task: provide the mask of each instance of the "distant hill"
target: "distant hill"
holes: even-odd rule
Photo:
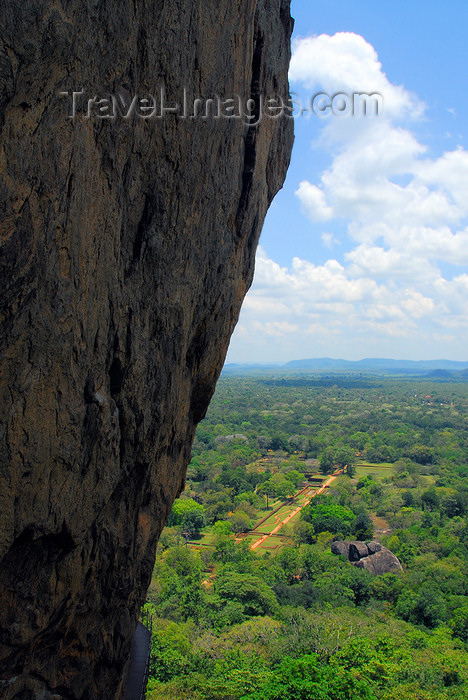
[[[423,373],[429,370],[438,370],[455,371],[468,370],[468,361],[455,361],[442,359],[438,360],[399,360],[384,358],[367,358],[356,361],[350,361],[341,359],[323,358],[311,358],[313,359],[293,360],[283,365],[283,369],[314,369],[319,370],[324,369],[373,371],[399,371],[415,373]]]
[[[429,379],[444,381],[468,382],[468,369],[452,371],[442,369],[438,369],[430,372],[424,376]]]
[[[258,363],[229,363],[224,365],[221,373],[226,374],[239,376],[248,375],[255,375],[260,374],[274,370],[280,369],[284,366],[282,364],[266,363],[262,364]]]
[[[468,361],[456,361],[443,359],[433,360],[398,360],[387,358],[366,358],[356,361],[324,357],[295,360],[284,363],[228,363],[223,366],[223,375],[240,376],[246,376],[269,375],[273,372],[279,376],[293,374],[314,372],[322,374],[327,373],[332,377],[341,372],[351,373],[405,375],[444,381],[468,381]]]
[[[439,379],[453,379],[456,374],[460,374],[461,373],[456,373],[443,369],[437,369],[430,372],[426,375],[428,378]]]

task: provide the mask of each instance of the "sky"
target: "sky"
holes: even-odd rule
[[[284,362],[295,359],[329,357],[355,360],[367,357],[468,360],[468,50],[466,40],[468,4],[465,0],[404,0],[293,0],[291,12],[295,20],[290,78],[292,98],[309,111],[295,118],[295,143],[286,183],[268,211],[257,254],[255,280],[247,296],[228,353],[227,362]],[[347,105],[337,100],[335,110],[323,115],[310,113],[310,99],[318,93],[351,95],[362,93],[383,95],[380,113],[366,116],[337,113]]]

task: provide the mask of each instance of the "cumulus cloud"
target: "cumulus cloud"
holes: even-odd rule
[[[326,204],[325,195],[323,191],[316,186],[307,181],[302,181],[296,193],[302,203],[305,211],[312,220],[317,221],[325,221],[332,218],[333,214],[333,210],[332,207]]]
[[[329,221],[335,218],[344,218],[349,222],[348,232],[361,246],[353,255],[354,263],[359,253],[364,258],[375,256],[377,242],[384,243],[379,262],[410,256],[415,268],[427,258],[465,265],[468,260],[468,200],[465,194],[468,186],[468,152],[460,148],[434,159],[427,156],[427,148],[420,143],[412,131],[397,122],[409,117],[419,118],[423,111],[423,104],[402,86],[392,85],[383,71],[374,48],[362,37],[352,33],[340,33],[333,36],[324,35],[296,40],[290,78],[311,87],[329,91],[378,91],[384,96],[385,112],[382,117],[341,119],[331,117],[323,128],[320,139],[330,145],[333,156],[331,164],[321,175],[319,182],[302,181],[296,192],[305,213],[312,221]]]
[[[424,116],[425,104],[403,86],[390,83],[374,49],[362,36],[343,32],[331,36],[323,35],[295,40],[290,75],[294,87],[328,93],[379,92],[383,97],[385,112],[378,117],[330,117],[319,121],[319,135],[312,146],[329,149],[330,163],[317,177],[305,172],[295,192],[303,212],[315,227],[326,222],[328,231],[336,221],[344,222],[347,233],[347,247],[330,232],[319,231],[324,248],[341,253],[319,265],[297,256],[287,268],[278,264],[259,248],[255,282],[242,312],[242,327],[246,343],[261,336],[260,344],[274,337],[282,349],[282,359],[304,354],[304,347],[309,347],[310,357],[322,353],[348,357],[347,347],[353,347],[353,356],[369,356],[372,352],[389,355],[415,355],[415,348],[420,347],[421,356],[459,356],[468,339],[468,276],[459,266],[468,264],[468,152],[461,148],[434,157],[416,135],[416,124]]]
[[[467,312],[468,274],[463,273],[452,280],[445,279],[437,271],[426,292],[421,291],[421,286],[405,282],[400,285],[385,279],[378,281],[367,274],[355,277],[352,265],[346,267],[333,258],[318,266],[307,260],[295,258],[290,267],[281,267],[260,247],[257,256],[257,271],[255,281],[243,307],[240,326],[233,339],[233,350],[238,360],[288,359],[304,355],[304,350],[309,356],[360,357],[378,354],[382,356],[398,356],[411,355],[410,348],[419,343],[420,356],[443,356],[448,344],[466,343],[468,339],[468,316]],[[270,275],[275,272],[274,283]]]
[[[340,32],[333,36],[323,35],[296,39],[293,44],[293,53],[290,69],[290,78],[293,83],[301,83],[311,90],[322,89],[332,95],[339,92],[352,93],[356,92],[379,93],[384,96],[386,113],[394,117],[420,116],[424,109],[423,103],[403,87],[391,84],[383,71],[375,49],[362,36],[349,32]]]

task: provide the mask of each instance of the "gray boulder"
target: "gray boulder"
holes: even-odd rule
[[[368,543],[357,541],[337,541],[332,543],[331,550],[333,554],[345,556],[356,567],[367,570],[374,574],[379,575],[386,573],[401,571],[402,567],[397,557],[389,550],[376,541],[372,541]]]
[[[352,562],[356,562],[363,558],[368,556],[369,552],[367,546],[364,542],[359,541],[355,541],[350,543],[349,548],[348,560]]]
[[[332,543],[331,548],[331,552],[336,555],[340,555],[345,556],[347,559],[349,555],[350,541],[337,541]]]
[[[376,575],[381,575],[386,573],[402,571],[402,566],[398,559],[391,551],[384,547],[381,547],[380,551],[366,557],[354,563],[357,568],[366,569]]]

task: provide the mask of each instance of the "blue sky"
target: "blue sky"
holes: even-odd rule
[[[371,356],[417,359],[445,358],[464,360],[468,357],[468,102],[466,30],[468,23],[468,3],[456,0],[445,6],[438,0],[292,0],[292,13],[296,20],[290,76],[291,90],[305,102],[316,93],[380,92],[385,106],[379,117],[304,116],[295,120],[295,145],[286,184],[270,208],[261,238],[254,283],[247,297],[228,353],[228,362],[274,362],[325,356],[358,359]]]

